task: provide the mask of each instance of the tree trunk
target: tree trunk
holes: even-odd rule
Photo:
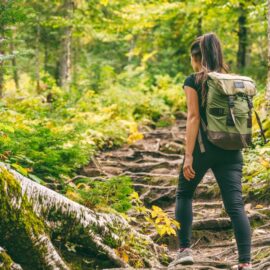
[[[238,43],[237,62],[237,67],[240,69],[244,68],[246,64],[246,58],[247,38],[247,30],[246,23],[247,19],[246,14],[246,10],[243,3],[240,3],[239,10],[240,14],[238,18],[238,24],[239,28],[238,33]]]
[[[270,0],[268,0],[268,67],[267,84],[266,94],[265,97],[266,95],[266,100],[268,100],[268,104],[270,104]]]
[[[197,27],[197,36],[201,36],[203,34],[202,27],[202,17],[203,17],[201,13],[198,18]]]
[[[12,57],[11,59],[13,71],[13,78],[16,88],[16,90],[19,90],[20,86],[19,85],[19,79],[17,67],[17,63],[16,56]],[[11,37],[10,44],[9,49],[10,47],[10,54],[13,55],[15,47],[14,49],[14,42],[13,33],[11,33]],[[14,31],[15,33],[15,28],[13,29]]]
[[[79,54],[81,50],[80,46],[80,42],[78,38],[75,39],[77,40],[73,41],[73,54],[72,65],[71,64],[72,70],[72,81],[75,86],[77,86],[78,78],[78,65],[77,65],[79,58]]]
[[[81,258],[79,251],[84,250],[84,261],[95,260],[96,266],[111,267],[127,267],[134,266],[140,259],[142,267],[158,267],[162,266],[162,261],[168,259],[167,249],[159,246],[154,243],[149,236],[143,235],[134,230],[128,223],[124,217],[117,213],[97,213],[92,210],[72,201],[61,195],[43,186],[38,184],[23,176],[11,168],[6,164],[0,162],[0,245],[6,248],[8,252],[16,262],[22,265],[23,269],[73,269],[73,264],[65,262],[69,260],[63,251],[65,246],[71,246],[73,250],[73,257]],[[129,253],[130,257],[128,260],[123,251],[124,246]],[[61,243],[60,249],[63,253],[59,253],[57,246]],[[53,237],[51,239],[48,235],[48,231]],[[34,264],[36,268],[31,268]]]
[[[36,91],[39,95],[40,91],[40,26],[39,22],[37,22],[36,31],[35,49],[35,60],[36,64],[35,66],[36,84]]]
[[[70,25],[70,20],[72,19],[72,15],[74,7],[74,4],[72,0],[65,0],[64,8],[66,12],[66,19],[68,22],[68,26],[65,27],[64,35],[62,39],[61,46],[61,50],[62,50],[61,54],[60,65],[60,86],[64,88],[67,91],[69,91],[71,80],[71,53],[72,33],[72,25]]]
[[[4,97],[3,96],[4,80],[4,70],[5,72],[4,65],[4,61],[1,61],[0,59],[0,98]],[[1,26],[0,24],[0,55],[5,55],[5,51],[4,47],[5,45],[4,30],[4,26]]]

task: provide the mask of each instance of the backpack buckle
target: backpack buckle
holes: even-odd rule
[[[229,126],[235,126],[235,125],[233,117],[232,113],[233,114],[232,110],[234,106],[234,97],[233,95],[229,95],[228,98],[228,102],[229,110],[226,121],[226,125]]]
[[[228,98],[228,104],[230,108],[234,107],[234,96],[233,95],[229,95]]]
[[[249,109],[252,109],[253,108],[253,104],[252,99],[250,96],[247,96],[247,101]]]

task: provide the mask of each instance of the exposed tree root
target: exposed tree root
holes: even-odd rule
[[[67,239],[77,240],[88,249],[92,246],[92,252],[100,252],[106,255],[107,259],[111,261],[113,266],[128,267],[129,265],[125,260],[118,256],[115,250],[125,243],[127,244],[132,234],[136,239],[136,243],[130,243],[130,249],[137,254],[136,245],[144,246],[144,251],[141,258],[147,267],[158,267],[162,266],[160,260],[163,254],[166,258],[166,249],[153,243],[150,237],[142,235],[135,231],[121,215],[102,213],[97,213],[45,187],[38,184],[23,176],[5,164],[0,163],[0,167],[2,172],[6,169],[8,174],[13,176],[20,185],[21,189],[21,194],[18,200],[20,200],[24,194],[30,203],[33,211],[38,218],[45,221],[49,230],[54,232],[58,235]],[[55,249],[47,236],[41,231],[32,238],[30,236],[33,245],[33,249],[38,250],[42,247],[44,261],[51,260],[45,265],[45,269],[68,269]],[[33,224],[29,229],[36,228]],[[11,213],[14,210],[10,209]]]

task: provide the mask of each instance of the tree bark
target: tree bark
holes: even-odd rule
[[[246,10],[243,3],[240,3],[239,10],[238,24],[239,28],[238,33],[238,43],[237,62],[237,67],[241,69],[245,67],[246,65],[246,58],[247,38],[247,28],[246,24],[247,20],[246,14]]]
[[[39,95],[40,91],[40,26],[39,22],[37,22],[36,31],[35,49],[35,60],[36,64],[35,66],[36,84],[36,90]]]
[[[43,186],[38,184],[23,176],[11,168],[6,164],[0,162],[0,214],[6,213],[0,220],[0,245],[4,246],[13,258],[25,269],[32,269],[28,266],[35,264],[37,269],[73,269],[65,261],[65,257],[60,254],[47,233],[54,235],[56,239],[61,239],[62,244],[72,243],[87,251],[87,254],[98,257],[102,254],[104,260],[110,263],[111,267],[128,267],[133,266],[136,261],[128,260],[121,256],[121,251],[123,246],[128,246],[128,250],[140,258],[144,267],[160,267],[164,258],[168,258],[167,249],[159,246],[154,243],[149,236],[143,235],[134,230],[128,223],[124,217],[117,213],[97,213],[92,210],[72,201],[61,195]],[[24,254],[24,258],[16,257],[16,254]],[[32,256],[27,256],[27,250],[31,250]],[[20,245],[14,244],[19,240]],[[1,235],[8,235],[8,237],[1,237]],[[16,187],[15,182],[20,187]]]
[[[197,36],[201,36],[203,34],[202,27],[202,17],[203,17],[201,13],[198,18],[197,27]]]
[[[65,0],[64,7],[64,8],[66,12],[66,21],[68,22],[68,26],[65,27],[64,33],[61,44],[61,50],[62,48],[60,63],[60,86],[64,88],[67,91],[69,91],[71,80],[71,54],[72,34],[72,25],[70,25],[70,21],[72,18],[73,11],[74,7],[74,4],[72,0]]]
[[[13,78],[16,88],[16,90],[19,90],[20,87],[19,82],[19,77],[17,67],[17,62],[16,57],[17,56],[11,58],[11,59],[13,71]],[[10,54],[13,55],[14,53],[14,48],[15,50],[14,43],[13,33],[11,33],[10,48]],[[15,32],[15,28],[13,28],[14,33]]]

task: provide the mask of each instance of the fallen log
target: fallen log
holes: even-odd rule
[[[0,247],[0,269],[7,270],[22,270],[21,266],[13,262],[13,261],[10,257],[2,247]]]
[[[140,255],[140,263],[146,267],[158,267],[162,266],[163,260],[168,260],[167,249],[159,246],[152,241],[150,237],[139,233],[131,227],[123,216],[117,213],[98,213],[75,202],[39,184],[32,181],[11,168],[8,164],[0,163],[0,190],[1,194],[0,201],[0,213],[1,217],[0,226],[0,244],[6,248],[12,257],[17,258],[16,262],[20,263],[24,269],[31,269],[31,264],[35,263],[35,269],[72,269],[55,247],[48,234],[53,235],[65,243],[70,242],[75,243],[95,257],[101,254],[105,260],[110,261],[112,267],[127,267],[132,266],[136,262],[132,260],[132,255]],[[121,256],[122,246],[128,247],[130,258]],[[17,254],[24,254],[23,258]],[[19,238],[20,245],[17,244]]]

